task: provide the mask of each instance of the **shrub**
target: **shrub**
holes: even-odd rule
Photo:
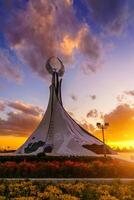
[[[0,163],[0,178],[33,178],[49,178],[53,177],[58,178],[87,178],[94,177],[109,178],[113,177],[118,178],[134,178],[134,163],[122,162],[123,161],[113,160],[106,160],[105,162],[102,160],[94,160],[89,162],[80,160],[81,161],[69,159],[67,160],[61,160],[43,161],[23,161],[19,162],[11,161]]]

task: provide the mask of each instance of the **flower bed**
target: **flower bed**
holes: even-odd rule
[[[57,160],[53,161],[23,161],[19,162],[11,161],[0,163],[0,178],[51,178],[55,177],[56,178],[93,178],[91,177],[98,178],[134,178],[134,163],[123,162],[116,160],[108,160],[104,162],[105,161],[98,160],[90,161],[90,162],[67,160],[59,161]]]
[[[52,183],[40,182],[20,181],[12,182],[13,181],[7,182],[8,181],[4,182],[0,182],[0,200],[10,199],[11,200],[133,200],[134,198],[134,185],[132,184],[123,184],[116,182],[112,184],[108,185],[109,184],[99,184],[99,185],[86,182],[77,182],[73,183],[65,182],[61,182],[56,184]]]

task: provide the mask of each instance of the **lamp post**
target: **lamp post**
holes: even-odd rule
[[[104,132],[105,134],[104,130],[108,128],[109,124],[110,123],[105,123],[103,124],[98,122],[97,124],[96,122],[96,126],[100,129],[101,129],[102,132],[103,144],[104,157],[106,158],[106,150],[105,140],[105,136]]]

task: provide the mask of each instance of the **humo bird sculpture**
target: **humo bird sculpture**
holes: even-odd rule
[[[103,153],[103,148],[104,146],[102,141],[101,141],[90,133],[85,130],[78,124],[72,118],[66,111],[63,106],[61,94],[61,88],[62,78],[64,74],[65,70],[64,66],[61,60],[57,58],[52,57],[47,60],[46,64],[46,68],[48,72],[52,75],[52,81],[50,87],[50,94],[47,109],[40,123],[36,129],[22,146],[16,150],[15,154],[33,155],[37,155],[41,153],[46,154],[52,156],[96,156]],[[52,61],[55,59],[61,67],[53,66]],[[106,147],[107,153],[113,154],[113,151],[107,145]]]

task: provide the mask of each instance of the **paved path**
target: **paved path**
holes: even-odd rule
[[[120,178],[116,179],[118,178],[26,178],[28,179],[24,178],[0,178],[0,181],[25,181],[27,180],[35,182],[35,181],[48,182],[64,182],[62,181],[71,182],[79,181],[84,182],[100,183],[111,183],[116,181],[116,182],[118,181],[122,183],[129,183],[134,182],[134,178],[124,178],[118,179]]]

